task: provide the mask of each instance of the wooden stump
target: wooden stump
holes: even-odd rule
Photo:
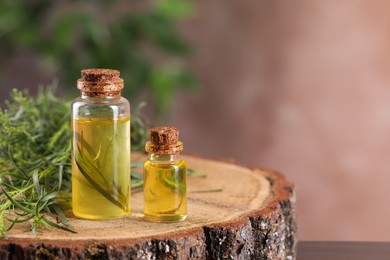
[[[152,223],[144,221],[142,217],[143,205],[143,193],[139,192],[132,194],[132,214],[128,217],[114,220],[100,221],[82,220],[69,216],[71,224],[78,233],[74,234],[59,230],[40,230],[38,237],[34,237],[27,226],[18,226],[8,233],[8,240],[0,239],[0,259],[7,259],[171,259],[295,259],[296,235],[296,228],[294,204],[295,200],[293,185],[285,180],[281,175],[271,170],[246,168],[235,164],[192,157],[183,156],[189,168],[207,175],[207,177],[188,177],[188,218],[184,222],[174,223]],[[142,161],[146,158],[136,153],[133,157],[133,161]]]

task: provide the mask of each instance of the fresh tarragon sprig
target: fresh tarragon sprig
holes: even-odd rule
[[[40,90],[36,96],[29,95],[27,91],[12,90],[10,101],[6,101],[6,108],[0,110],[0,235],[5,237],[7,232],[19,223],[28,222],[33,233],[36,234],[38,227],[54,227],[74,233],[66,218],[63,209],[71,207],[71,158],[70,101],[55,97],[54,88],[50,87]],[[147,137],[147,126],[139,116],[139,109],[132,116],[132,150],[136,151],[143,147]],[[137,177],[134,181],[135,188],[143,185]]]
[[[70,202],[70,197],[67,193],[71,189],[70,134],[69,120],[70,116],[70,102],[58,99],[53,94],[53,90],[49,88],[39,92],[35,98],[25,92],[13,90],[10,101],[6,101],[6,109],[0,111],[0,233],[3,237],[15,224],[26,222],[31,223],[31,230],[35,234],[38,227],[44,227],[51,226],[73,232],[66,220],[62,208]]]

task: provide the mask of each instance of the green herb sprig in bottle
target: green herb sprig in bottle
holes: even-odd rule
[[[128,215],[130,211],[130,168],[130,103],[119,94],[124,86],[123,80],[119,78],[120,72],[116,70],[106,69],[89,69],[81,71],[82,78],[76,83],[81,91],[81,96],[73,101],[72,108],[72,204],[73,212],[76,217],[87,219],[110,219]]]
[[[166,126],[153,128],[148,133],[150,141],[146,143],[145,149],[149,154],[149,158],[144,164],[144,218],[149,221],[158,222],[172,222],[181,221],[185,219],[187,215],[186,172],[186,164],[184,160],[180,159],[180,153],[183,149],[183,143],[178,140],[179,133],[178,128]]]

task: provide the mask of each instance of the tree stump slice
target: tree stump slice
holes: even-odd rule
[[[249,168],[228,162],[210,160],[188,156],[183,156],[187,163],[187,167],[207,175],[206,177],[189,177],[187,181],[188,203],[188,216],[185,221],[176,223],[151,223],[143,220],[143,192],[132,193],[132,212],[130,216],[120,219],[101,221],[78,220],[69,213],[69,222],[78,233],[74,234],[55,229],[39,230],[38,236],[34,237],[27,224],[14,227],[8,234],[8,239],[0,239],[0,259],[7,259],[295,259],[296,237],[295,198],[293,185],[285,180],[283,176],[273,170]],[[132,161],[144,161],[145,155],[133,154]]]

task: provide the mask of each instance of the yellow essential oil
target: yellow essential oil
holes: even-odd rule
[[[74,170],[72,173],[73,209],[75,216],[87,219],[108,219],[128,215],[130,211],[130,159],[128,156],[130,152],[130,144],[128,141],[130,137],[130,122],[129,118],[121,119],[116,121],[104,119],[98,119],[82,119],[74,120],[74,140],[73,144],[74,150],[72,161],[72,166]]]
[[[144,163],[144,218],[149,221],[158,222],[172,222],[181,221],[185,219],[187,215],[186,172],[186,162],[178,157],[183,148],[183,144],[178,141],[178,130],[173,127],[157,127],[149,130],[149,136],[150,140],[146,145],[146,151],[150,153],[150,158]]]
[[[124,85],[123,80],[119,78],[119,71],[107,69],[88,69],[82,71],[82,78],[78,80],[78,87],[81,91],[81,96],[73,101],[72,108],[72,204],[73,212],[76,217],[87,219],[108,219],[121,217],[129,214],[130,210],[131,179],[130,172],[131,167],[130,156],[130,103],[119,94]]]
[[[187,210],[186,181],[186,163],[182,160],[170,163],[164,162],[160,163],[155,161],[153,162],[149,160],[145,162],[144,169],[144,211],[145,219],[152,221],[163,222],[181,221],[185,219]]]

